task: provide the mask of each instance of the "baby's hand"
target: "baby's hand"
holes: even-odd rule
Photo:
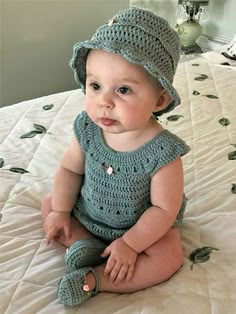
[[[52,211],[47,217],[44,223],[43,228],[46,235],[46,241],[47,245],[50,244],[50,243],[52,239],[57,237],[60,231],[63,231],[66,237],[66,238],[70,238],[70,212],[58,212]]]
[[[126,244],[122,238],[118,238],[111,243],[104,251],[101,256],[104,257],[109,256],[104,273],[105,275],[109,275],[111,280],[118,284],[126,277],[126,281],[131,280],[134,271],[134,267],[137,259],[137,253],[131,248]]]

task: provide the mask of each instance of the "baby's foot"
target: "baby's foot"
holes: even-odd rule
[[[95,238],[89,237],[90,238],[85,238],[77,241],[70,246],[67,250],[66,254],[65,255],[65,263],[69,270],[73,270],[88,266],[96,266],[104,262],[105,260],[106,259],[101,257],[102,252],[104,251],[107,245],[105,243],[100,240]]]
[[[59,284],[58,295],[59,299],[62,304],[72,306],[81,304],[88,300],[90,297],[94,296],[98,293],[99,285],[99,278],[97,273],[94,268],[85,267],[80,269],[66,275],[62,278]],[[93,277],[90,281],[94,283],[88,284],[87,278],[91,273]]]

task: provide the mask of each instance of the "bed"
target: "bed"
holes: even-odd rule
[[[185,191],[188,201],[184,222],[180,228],[185,258],[184,267],[169,280],[161,284],[139,292],[125,295],[110,293],[101,293],[81,306],[72,308],[64,306],[57,301],[57,285],[65,271],[64,258],[65,248],[55,242],[47,246],[43,232],[40,211],[40,201],[51,190],[54,174],[64,150],[69,143],[73,133],[72,124],[77,114],[84,109],[84,97],[80,90],[74,90],[19,103],[0,109],[0,203],[1,211],[0,236],[0,312],[5,314],[20,313],[28,314],[33,313],[84,313],[149,314],[160,313],[181,314],[236,313],[236,155],[236,63],[215,52],[209,52],[196,59],[179,63],[174,83],[182,99],[182,104],[174,111],[160,118],[162,124],[185,140],[192,150],[184,157]],[[189,258],[191,251],[206,246],[219,249],[213,250],[208,261],[196,264],[191,268],[192,263]]]

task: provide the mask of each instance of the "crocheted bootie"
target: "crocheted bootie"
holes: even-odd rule
[[[59,284],[58,294],[59,300],[62,304],[72,306],[81,304],[88,300],[90,297],[94,296],[98,293],[99,285],[99,278],[97,273],[94,268],[89,267],[85,267],[70,273],[64,276],[61,280]],[[95,289],[91,291],[87,291],[88,287],[86,284],[86,275],[90,272],[92,272],[95,278],[96,284]]]
[[[101,257],[102,252],[104,251],[107,245],[105,243],[100,240],[95,238],[89,237],[90,238],[85,238],[77,241],[70,246],[67,250],[66,254],[65,255],[65,263],[69,270],[73,270],[78,269],[82,267],[89,266],[95,266],[100,264],[105,261],[105,260],[106,259]]]

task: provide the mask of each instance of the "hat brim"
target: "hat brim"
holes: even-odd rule
[[[137,49],[132,49],[132,47],[125,47],[115,43],[105,42],[99,42],[92,40],[88,40],[83,42],[77,43],[74,47],[73,52],[73,56],[70,62],[70,65],[74,72],[74,77],[76,81],[81,87],[85,94],[86,78],[86,63],[88,54],[91,49],[100,49],[105,50],[111,53],[120,54],[131,63],[140,65],[147,71],[156,79],[158,80],[163,87],[169,94],[173,101],[164,109],[155,113],[155,116],[159,116],[172,110],[178,105],[180,104],[180,98],[175,88],[173,87],[172,82],[169,82],[167,78],[164,77],[159,74],[160,72],[156,65],[154,65],[147,61]]]

